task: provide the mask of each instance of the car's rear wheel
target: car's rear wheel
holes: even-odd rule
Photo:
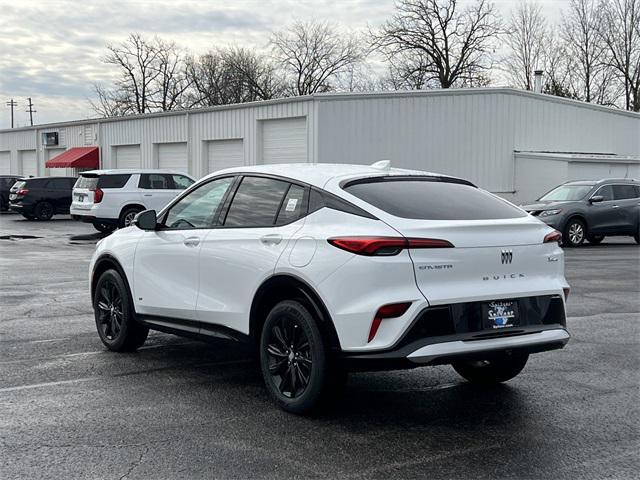
[[[602,235],[591,235],[587,237],[587,240],[592,244],[598,244],[602,242],[605,237]]]
[[[142,209],[135,207],[131,207],[123,210],[119,218],[119,225],[118,223],[119,228],[124,228],[129,226],[132,224],[133,220],[138,213],[142,211]]]
[[[95,321],[99,336],[104,345],[110,350],[120,352],[135,350],[144,344],[148,334],[148,328],[135,320],[129,291],[121,276],[116,270],[110,269],[101,274],[95,288],[93,302]]]
[[[42,221],[46,221],[51,219],[55,212],[55,210],[52,204],[48,202],[44,201],[37,204],[34,211],[35,218]]]
[[[329,386],[328,362],[322,336],[317,326],[315,318],[300,301],[286,300],[277,304],[267,316],[261,335],[260,346],[260,359],[263,376],[267,389],[272,397],[280,407],[287,411],[298,414],[306,413],[314,409]]]
[[[110,233],[114,231],[115,230],[115,226],[111,224],[100,222],[96,222],[92,224],[96,230],[102,233]]]
[[[565,246],[570,247],[577,247],[583,244],[586,237],[586,228],[585,224],[580,218],[574,218],[569,220],[565,227],[563,234],[563,242]]]
[[[511,353],[502,355],[485,360],[458,362],[451,364],[456,372],[471,383],[489,385],[507,381],[515,377],[522,371],[528,360],[528,354]]]

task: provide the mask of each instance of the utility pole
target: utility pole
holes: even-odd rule
[[[29,101],[28,105],[29,109],[24,111],[27,112],[30,114],[30,125],[33,126],[33,113],[37,113],[37,111],[33,110],[33,105],[31,97],[28,97],[28,101]]]
[[[14,107],[17,106],[17,102],[16,102],[12,99],[8,102],[6,102],[6,105],[11,107],[11,127],[13,130],[14,126]]]

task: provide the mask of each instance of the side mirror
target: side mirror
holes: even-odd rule
[[[155,210],[146,210],[137,214],[131,223],[138,228],[144,230],[156,230],[157,226],[157,219]]]
[[[593,204],[594,203],[598,203],[603,201],[604,199],[605,198],[601,195],[595,195],[589,199],[589,202]]]

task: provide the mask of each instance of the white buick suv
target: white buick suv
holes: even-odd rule
[[[521,372],[530,354],[564,347],[570,337],[566,329],[565,298],[568,292],[559,233],[519,208],[465,180],[424,172],[389,168],[387,163],[381,161],[371,166],[312,164],[242,167],[220,171],[197,182],[157,214],[151,209],[138,214],[132,225],[100,241],[91,262],[91,291],[98,335],[109,350],[130,352],[144,344],[149,328],[180,335],[226,338],[251,343],[257,347],[266,388],[282,409],[298,413],[308,412],[345,380],[347,370],[406,368],[449,363],[465,380],[483,384],[507,381]]]

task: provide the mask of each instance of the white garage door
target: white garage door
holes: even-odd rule
[[[34,150],[24,150],[18,152],[20,161],[21,175],[26,176],[37,176],[38,174],[36,151]]]
[[[244,166],[244,148],[242,139],[235,139],[231,140],[216,140],[207,142],[208,168],[209,173],[227,168],[240,166]]]
[[[158,167],[162,169],[168,169],[188,173],[187,145],[185,141],[178,143],[168,143],[158,144],[157,148],[158,156]]]
[[[10,164],[10,151],[1,151],[0,154],[0,174],[4,175],[11,174],[10,169],[11,171]]]
[[[307,162],[307,140],[306,117],[300,117],[298,118],[293,118],[262,121],[262,138],[263,142],[262,163],[266,164],[283,163]]]
[[[116,168],[140,168],[141,164],[141,157],[140,144],[136,145],[123,145],[114,147],[115,153],[115,164]]]

